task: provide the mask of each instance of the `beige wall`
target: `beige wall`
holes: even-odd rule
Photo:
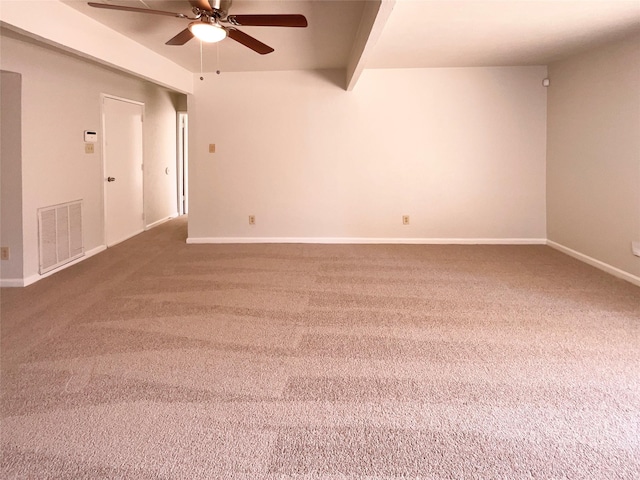
[[[546,239],[545,204],[546,90],[540,83],[546,75],[546,67],[364,70],[356,89],[348,93],[335,85],[342,85],[341,72],[284,72],[207,74],[204,81],[197,80],[190,106],[190,241],[230,239],[389,239],[492,239],[500,241]],[[412,224],[403,227],[400,216],[410,215]],[[216,143],[216,154],[208,154],[208,143]],[[249,226],[247,217],[256,214],[256,226]]]
[[[0,279],[21,279],[23,274],[22,233],[22,184],[21,161],[21,77],[18,73],[2,71],[0,75],[0,209],[0,245],[9,248],[10,256],[8,260],[3,260],[0,264]]]
[[[35,43],[6,32],[1,39],[1,68],[22,74],[22,153],[24,278],[28,283],[38,278],[37,208],[78,199],[84,199],[83,226],[85,250],[90,251],[104,246],[103,209],[103,188],[104,178],[100,140],[96,145],[96,153],[84,154],[83,130],[97,130],[101,136],[101,94],[105,93],[145,103],[144,144],[144,196],[146,223],[150,224],[176,214],[176,107],[178,100],[168,90]],[[164,172],[169,167],[169,176]]]
[[[636,276],[640,276],[640,259],[632,254],[631,241],[640,239],[640,34],[549,65],[550,86],[548,96],[547,209],[548,239],[586,256]]]

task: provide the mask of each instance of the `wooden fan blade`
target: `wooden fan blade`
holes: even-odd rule
[[[242,44],[258,53],[262,55],[270,53],[274,51],[274,49],[245,33],[233,28],[227,28],[228,36],[234,40]]]
[[[226,20],[233,25],[244,26],[269,26],[292,27],[307,27],[308,23],[306,17],[300,14],[260,14],[256,15],[229,15]]]
[[[190,29],[186,28],[168,41],[167,40],[166,45],[183,45],[193,38],[194,36]]]
[[[89,2],[88,5],[92,7],[106,9],[120,10],[124,11],[144,13],[148,13],[152,14],[169,16],[181,18],[188,18],[187,16],[181,13],[177,13],[157,10],[142,8],[133,7],[129,7],[107,4],[103,4],[99,3]]]
[[[207,0],[189,0],[189,3],[194,7],[196,7],[202,10],[206,10],[207,11],[212,12],[213,10],[211,6]]]

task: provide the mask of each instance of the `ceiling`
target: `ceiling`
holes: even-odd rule
[[[598,0],[565,1],[509,0],[505,1],[400,1],[396,3],[372,57],[367,64],[367,68],[397,68],[412,67],[542,65],[588,47],[640,29],[640,1]]]
[[[234,0],[230,9],[230,14],[304,14],[310,25],[306,28],[257,27],[237,27],[242,31],[275,48],[273,53],[263,56],[230,39],[226,39],[218,44],[203,44],[203,70],[244,71],[324,69],[345,68],[363,11],[364,1],[320,0],[307,1],[279,0]],[[155,15],[100,9],[89,7],[86,1],[72,0],[62,0],[67,4],[195,73],[200,72],[200,42],[194,39],[183,46],[168,46],[164,43],[188,26],[190,20]],[[92,0],[98,3],[131,6],[182,13],[193,16],[188,0],[175,1],[157,0]]]
[[[183,46],[168,46],[163,43],[188,26],[189,20],[162,16],[91,8],[84,1],[63,0],[66,4],[115,30],[195,73],[202,71],[254,71],[346,68],[356,48],[357,39],[363,35],[362,29],[368,29],[368,45],[364,68],[409,68],[463,66],[540,65],[614,38],[640,30],[640,0],[505,0],[497,1],[475,0],[410,0],[384,1],[393,9],[374,27],[366,20],[372,0],[234,0],[230,14],[263,13],[300,13],[308,18],[309,28],[243,27],[238,28],[274,48],[275,52],[262,56],[230,39],[226,39],[218,44],[204,44],[201,66],[200,43],[194,39]],[[191,14],[189,1],[142,0],[93,0],[98,2]]]

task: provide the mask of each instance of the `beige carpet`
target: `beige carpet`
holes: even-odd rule
[[[640,289],[541,246],[185,245],[186,220],[176,219],[25,289],[3,289],[1,317],[2,365],[2,478],[66,478],[267,479],[501,478],[640,479]]]

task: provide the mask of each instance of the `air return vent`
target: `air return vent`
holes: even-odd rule
[[[71,202],[38,209],[40,265],[39,272],[43,274],[84,255],[84,250],[82,234],[82,200]]]

